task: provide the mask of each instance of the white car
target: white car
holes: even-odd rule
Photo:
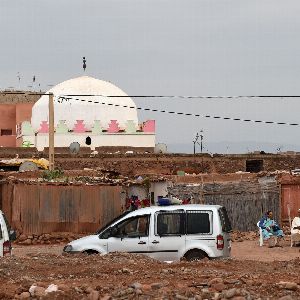
[[[2,257],[6,255],[11,255],[11,249],[12,251],[11,242],[12,241],[16,239],[16,234],[14,230],[11,230],[8,222],[3,212],[0,209],[0,257]]]
[[[114,220],[96,233],[73,241],[66,245],[63,251],[67,253],[77,253],[82,252],[90,254],[96,253],[105,254],[111,252],[124,252],[144,254],[156,259],[163,261],[176,261],[184,257],[188,260],[200,259],[205,257],[212,258],[220,258],[229,257],[231,250],[230,237],[231,225],[224,207],[217,205],[190,205],[162,206],[154,206],[125,213]]]

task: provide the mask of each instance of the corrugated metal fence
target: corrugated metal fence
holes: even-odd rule
[[[40,234],[54,232],[72,232],[76,233],[93,232],[120,214],[121,210],[121,202],[120,197],[121,187],[117,186],[102,186],[98,185],[90,186],[83,185],[79,186],[45,185],[27,184],[20,183],[16,184],[2,184],[2,209],[7,215],[12,225],[21,232],[28,234]]]
[[[216,204],[226,207],[233,228],[240,231],[257,230],[257,223],[265,212],[272,209],[275,219],[280,222],[281,209],[280,205],[279,188],[275,179],[273,178],[262,178],[261,180],[255,181],[242,181],[238,182],[191,184],[176,184],[168,190],[174,195],[182,199],[193,197],[195,203],[210,204]]]
[[[232,223],[232,228],[242,231],[257,230],[257,223],[265,212],[269,210],[273,211],[274,217],[276,221],[280,222],[280,212],[279,189],[275,182],[266,184],[249,183],[241,183],[237,185],[230,184],[229,186],[221,185],[219,191],[210,191],[206,190],[205,197],[205,202],[209,204],[217,204],[226,207],[227,211]]]

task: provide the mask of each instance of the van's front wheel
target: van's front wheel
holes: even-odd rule
[[[195,261],[203,259],[208,256],[203,251],[195,249],[192,250],[188,251],[185,255],[186,260],[191,261]]]

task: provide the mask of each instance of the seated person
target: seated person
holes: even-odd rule
[[[273,247],[276,246],[276,240],[275,243],[273,238],[276,237],[283,238],[284,235],[283,232],[273,218],[273,214],[272,211],[267,211],[267,212],[262,218],[259,223],[259,226],[262,230],[263,239],[269,241],[269,247]]]
[[[146,216],[139,218],[137,227],[137,231],[140,235],[141,236],[146,236],[147,234],[147,230],[148,226],[147,225],[147,216]]]
[[[300,243],[300,209],[298,209],[298,217],[295,217],[292,222],[292,226],[291,230],[292,238],[293,242]]]
[[[136,231],[135,230],[135,229],[131,221],[130,223],[128,223],[125,227],[123,231],[123,235],[128,235]]]
[[[127,237],[131,238],[136,237],[140,237],[147,236],[148,234],[148,217],[146,216],[141,216],[127,221],[118,228],[118,233],[117,231],[116,237],[120,237],[122,238]]]

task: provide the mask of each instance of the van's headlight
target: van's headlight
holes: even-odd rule
[[[72,252],[73,248],[71,245],[66,245],[63,250],[65,252]]]

